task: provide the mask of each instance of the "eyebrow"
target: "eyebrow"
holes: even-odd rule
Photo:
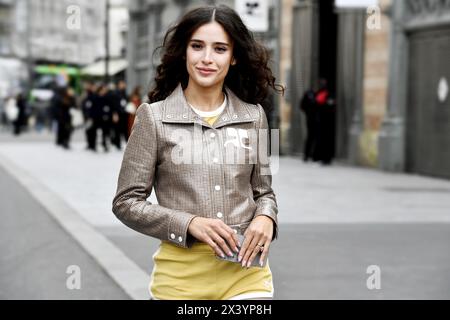
[[[214,44],[229,46],[229,44],[228,43],[220,42],[214,42]],[[191,39],[190,42],[199,42],[203,43],[204,41],[197,39]]]

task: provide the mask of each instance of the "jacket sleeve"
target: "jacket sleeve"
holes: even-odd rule
[[[188,235],[188,226],[195,215],[183,211],[175,210],[152,203],[146,200],[150,195],[154,184],[157,161],[157,136],[156,125],[150,105],[142,104],[137,110],[134,124],[124,154],[118,179],[117,191],[112,203],[112,211],[121,222],[136,231],[163,240],[167,240],[181,247],[187,248],[191,246],[194,240],[192,236]]]
[[[257,125],[258,147],[258,153],[257,160],[254,166],[251,177],[251,182],[253,193],[253,197],[257,206],[254,214],[254,218],[260,215],[265,215],[271,218],[274,223],[273,240],[277,238],[278,234],[278,219],[277,221],[278,210],[276,198],[271,186],[272,182],[272,177],[270,169],[270,164],[265,161],[261,162],[259,148],[264,147],[263,143],[269,143],[268,134],[268,122],[263,108],[258,104],[260,116],[259,117],[259,125]],[[260,137],[266,137],[265,141],[260,141]],[[261,131],[258,129],[264,129]]]

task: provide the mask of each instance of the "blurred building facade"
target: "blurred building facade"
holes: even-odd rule
[[[450,73],[450,1],[420,1],[416,0],[400,1],[393,0],[389,11],[392,25],[389,41],[389,91],[387,97],[387,106],[379,132],[378,164],[380,168],[396,171],[403,171],[439,177],[450,178],[450,97],[449,93]]]
[[[101,33],[103,37],[98,47],[99,54],[95,62],[89,64],[82,69],[83,74],[90,77],[94,80],[103,80],[106,73],[106,41],[108,42],[108,80],[113,82],[125,78],[125,71],[128,64],[126,57],[127,53],[128,19],[128,0],[103,0],[97,2],[102,5],[105,12],[108,11],[108,26],[105,24],[106,14],[101,23]],[[106,40],[104,30],[108,27],[108,36]]]
[[[353,51],[345,51],[337,55],[339,65],[347,55],[351,58],[337,71],[338,87],[338,118],[337,147],[338,156],[353,164],[373,167],[395,172],[405,172],[446,178],[450,178],[450,101],[449,97],[450,65],[450,5],[449,1],[385,0],[377,0],[375,6],[351,10],[358,18],[350,29],[357,30],[360,43]],[[344,14],[349,14],[349,10],[338,10],[339,22]],[[338,33],[345,29],[345,25],[339,24]],[[345,135],[348,141],[343,143]]]
[[[45,0],[0,0],[0,7],[1,22],[0,27],[0,64],[4,72],[0,77],[0,93],[3,97],[24,88],[35,65],[40,64],[66,64],[80,66],[91,63],[104,53],[103,38],[104,6],[102,1],[76,0],[63,0],[59,1]]]
[[[337,100],[336,135],[336,157],[350,164],[374,167],[389,171],[413,173],[450,178],[450,102],[449,95],[450,67],[450,7],[449,1],[388,0],[360,1],[371,5],[336,6],[337,2],[324,0],[281,0],[283,19],[280,26],[280,73],[281,81],[287,84],[288,94],[280,103],[282,149],[288,154],[302,154],[306,131],[305,119],[297,106],[305,90],[314,87],[320,77],[327,77]]]
[[[103,37],[104,6],[101,1],[78,0],[74,1],[70,0],[53,1],[43,0],[21,0],[9,1],[1,0],[8,11],[3,22],[7,25],[8,32],[2,35],[1,48],[1,54],[12,56],[23,59],[30,55],[36,60],[67,63],[80,65],[90,63],[101,54]],[[68,19],[70,15],[79,13],[80,24],[71,24]]]
[[[2,70],[0,77],[0,98],[22,89],[37,65],[68,65],[78,67],[85,76],[102,78],[105,73],[106,39],[108,41],[110,65],[110,74],[122,72],[126,69],[126,39],[128,28],[128,11],[127,0],[104,0],[100,1],[78,0],[0,0],[0,66]],[[108,40],[105,36],[107,3],[109,21]]]

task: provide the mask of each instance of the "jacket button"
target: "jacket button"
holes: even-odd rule
[[[238,118],[237,114],[234,114],[233,117],[233,119],[237,119]]]
[[[227,117],[225,116],[221,118],[223,119],[221,120],[226,121],[227,119]]]
[[[222,218],[223,216],[222,212],[219,212],[216,214],[218,218]]]
[[[182,116],[185,120],[187,118],[187,114],[183,114]]]
[[[178,240],[180,243],[183,241],[183,238],[180,236],[179,235]]]
[[[169,113],[166,117],[170,119],[171,117],[172,119],[172,117]]]
[[[218,185],[216,185],[215,188],[216,191],[218,191],[222,188]]]
[[[173,233],[170,235],[171,239],[175,239],[175,234]]]
[[[211,133],[210,136],[212,138],[216,137],[215,136],[215,133]]]

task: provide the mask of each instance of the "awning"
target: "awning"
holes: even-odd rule
[[[54,65],[39,65],[35,67],[35,72],[43,74],[54,74],[56,75],[61,74],[76,75],[80,72],[77,68],[73,67]]]
[[[105,75],[105,60],[101,60],[99,61],[87,66],[81,70],[81,74],[86,75],[92,76],[96,76],[100,77]],[[114,75],[126,69],[128,64],[126,60],[124,59],[111,59],[113,60],[109,60],[108,73],[109,77],[110,76]]]

